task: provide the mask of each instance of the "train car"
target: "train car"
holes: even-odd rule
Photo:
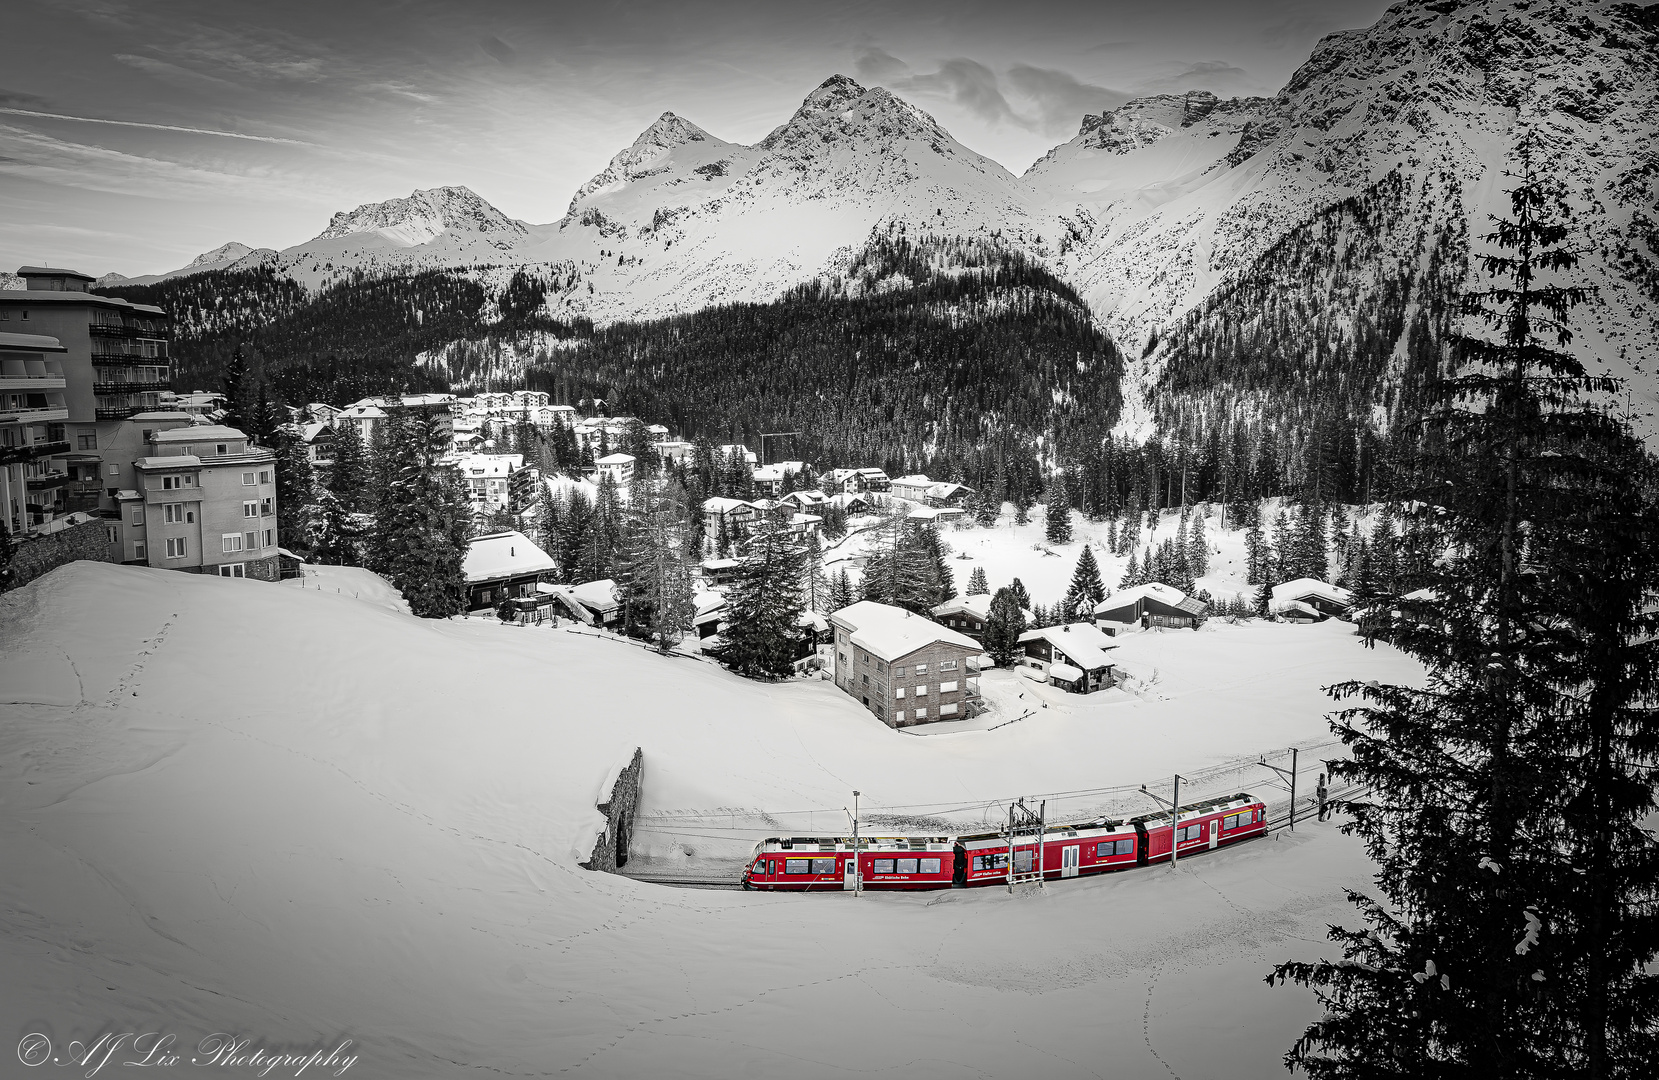
[[[824,838],[794,837],[763,840],[744,872],[744,887],[772,891],[851,891],[858,887],[857,871],[861,869],[864,889],[930,889],[951,887],[955,869],[955,851],[950,837],[870,837],[858,839],[856,852],[852,837]]]
[[[1182,857],[1208,850],[1264,834],[1267,828],[1265,804],[1248,793],[1240,793],[1181,806],[1179,813],[1179,836],[1174,840]],[[1168,811],[1130,819],[1139,837],[1138,865],[1169,860],[1176,823]]]
[[[1050,825],[1045,829],[1041,854],[1041,870],[1046,879],[1068,878],[1136,866],[1140,840],[1132,824],[1116,820],[1098,819],[1087,823]],[[1007,882],[1010,851],[1010,840],[1002,833],[985,833],[957,838],[964,866],[960,881],[970,886]],[[1015,839],[1012,852],[1015,874],[1035,873],[1038,868],[1038,849],[1035,835]]]

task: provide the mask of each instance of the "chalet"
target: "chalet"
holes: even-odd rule
[[[711,591],[696,593],[693,600],[695,612],[692,619],[693,632],[699,640],[706,640],[716,635],[722,628],[728,612],[727,599],[722,593]]]
[[[311,422],[323,423],[333,426],[334,421],[341,411],[338,407],[323,402],[313,402],[306,405],[303,411],[307,419]]]
[[[665,465],[680,464],[691,461],[695,454],[695,445],[690,442],[678,440],[665,440],[656,444],[655,448],[660,458]]]
[[[806,463],[799,461],[785,461],[759,467],[754,470],[753,479],[756,490],[775,497],[784,494],[786,485],[791,477],[799,478],[807,469]]]
[[[1208,605],[1166,584],[1154,582],[1122,590],[1097,604],[1094,611],[1095,622],[1109,635],[1121,632],[1138,624],[1143,627],[1196,628],[1207,612]]]
[[[458,457],[452,463],[460,475],[474,512],[483,514],[506,509],[510,500],[510,483],[512,476],[524,467],[523,454],[466,454]]]
[[[334,429],[328,422],[319,420],[301,425],[300,430],[302,441],[306,448],[307,456],[311,465],[314,470],[327,470],[333,466],[333,444],[337,434]]]
[[[805,489],[787,493],[781,496],[780,501],[793,504],[799,512],[808,512],[821,511],[828,501],[827,497],[820,491],[816,489]]]
[[[1346,618],[1353,606],[1353,596],[1350,591],[1313,578],[1300,578],[1273,586],[1271,593],[1271,613],[1291,621],[1302,622],[1322,621],[1333,616]]]
[[[625,487],[631,484],[635,474],[636,458],[625,453],[614,453],[598,459],[595,463],[600,480],[608,476],[619,487]]]
[[[493,609],[504,599],[537,596],[537,585],[557,569],[555,561],[519,531],[508,530],[471,537],[462,567],[467,589],[467,611]]]
[[[890,484],[890,492],[896,496],[925,504],[928,491],[935,486],[935,482],[925,475],[915,474],[893,479]]]
[[[931,610],[935,620],[949,628],[957,630],[977,640],[982,640],[985,625],[988,621],[992,595],[983,593],[964,596],[960,596]],[[1035,614],[1028,610],[1023,610],[1022,614],[1028,623],[1035,621]]]
[[[1043,672],[1051,683],[1073,693],[1092,693],[1116,684],[1115,665],[1107,651],[1116,648],[1105,632],[1089,622],[1028,630],[1019,639],[1025,653],[1020,661],[1024,666]]]
[[[704,519],[704,536],[706,540],[713,540],[718,536],[723,525],[728,539],[734,541],[746,535],[763,512],[761,507],[752,502],[724,497],[712,497],[705,500],[702,507]]]
[[[757,463],[758,459],[755,453],[742,444],[727,444],[717,447],[718,452],[728,460],[733,460],[740,457],[752,469]]]
[[[925,498],[927,506],[942,509],[946,508],[955,509],[961,508],[969,496],[974,493],[974,489],[963,484],[951,482],[944,482],[933,485],[928,491]]]
[[[703,576],[710,586],[724,586],[733,582],[736,578],[740,560],[733,558],[723,559],[706,559],[701,565]]]
[[[660,444],[667,441],[670,433],[666,426],[658,424],[646,425],[646,433],[649,440],[654,444]]]
[[[981,646],[973,638],[901,608],[864,600],[834,613],[829,620],[834,632],[835,684],[890,726],[899,727],[972,715],[979,701],[977,678]]]
[[[601,579],[569,587],[569,597],[589,614],[585,620],[603,628],[614,628],[622,622],[622,611],[615,579]]]
[[[858,469],[834,469],[820,476],[820,487],[827,495],[844,494],[855,494],[864,490],[863,479]]]
[[[853,516],[869,513],[872,508],[871,500],[864,495],[856,493],[839,493],[828,496],[827,502],[836,506],[849,516]]]
[[[862,489],[866,491],[878,493],[885,493],[891,490],[891,482],[883,469],[868,467],[856,470],[859,476]]]

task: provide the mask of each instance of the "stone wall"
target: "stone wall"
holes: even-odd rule
[[[602,791],[597,809],[606,816],[607,825],[597,839],[591,858],[580,864],[586,869],[614,873],[627,862],[633,826],[641,795],[643,778],[643,751],[637,747],[628,762],[619,768],[607,791]]]
[[[18,541],[12,565],[14,571],[13,588],[18,587],[62,565],[79,560],[108,561],[109,546],[106,525],[100,518],[93,519],[51,534],[26,537]]]

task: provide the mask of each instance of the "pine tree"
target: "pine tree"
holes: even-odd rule
[[[1030,595],[1019,578],[1015,577],[1009,587],[1015,600],[1022,611],[1030,608],[1032,603]]]
[[[976,565],[969,579],[966,595],[974,595],[989,594],[990,590],[987,577],[983,566]]]
[[[1105,599],[1105,587],[1092,547],[1085,544],[1080,555],[1063,604],[1065,620],[1080,619],[1092,619],[1095,605]]]
[[[338,496],[326,487],[317,484],[313,489],[312,500],[305,513],[307,529],[307,548],[313,561],[328,565],[357,565],[359,561],[358,545],[359,531],[353,517],[349,514]]]
[[[849,606],[857,601],[847,570],[843,568],[830,580],[826,614],[832,614]]]
[[[998,589],[991,602],[982,640],[985,651],[997,667],[1013,667],[1022,651],[1019,640],[1026,629],[1022,602],[1011,586]]]
[[[1209,571],[1209,548],[1206,534],[1203,513],[1194,516],[1188,538],[1187,553],[1187,563],[1190,574],[1195,578],[1207,575]]]
[[[1654,908],[1659,849],[1638,823],[1655,807],[1655,619],[1644,611],[1659,582],[1652,468],[1632,438],[1583,399],[1612,389],[1566,353],[1566,314],[1584,291],[1539,280],[1576,262],[1558,187],[1536,174],[1531,135],[1522,141],[1509,218],[1499,220],[1480,261],[1495,287],[1466,295],[1462,311],[1492,336],[1458,336],[1460,367],[1439,385],[1424,427],[1424,470],[1434,509],[1420,514],[1407,535],[1440,557],[1423,565],[1433,602],[1403,601],[1394,642],[1429,669],[1424,688],[1348,683],[1332,688],[1339,700],[1360,702],[1338,712],[1333,728],[1354,755],[1332,771],[1370,792],[1348,807],[1377,869],[1377,898],[1350,892],[1367,929],[1332,928],[1342,964],[1280,964],[1273,976],[1312,986],[1326,1013],[1293,1047],[1285,1062],[1316,1077],[1646,1077],[1659,1061],[1659,917]]]
[[[308,549],[310,528],[308,513],[313,501],[314,476],[308,450],[299,427],[292,424],[282,424],[275,430],[270,446],[275,453],[274,472],[278,518],[277,541],[279,545],[292,548]]]
[[[1055,473],[1050,482],[1045,515],[1045,535],[1050,544],[1066,544],[1072,541],[1071,505],[1068,493],[1066,475],[1063,470]]]
[[[863,577],[863,599],[898,606],[925,615],[944,600],[936,599],[943,585],[938,576],[942,559],[935,555],[926,534],[932,530],[916,528],[896,506],[888,509],[881,524],[873,530]]]
[[[625,634],[652,642],[661,653],[669,652],[690,629],[695,610],[690,569],[682,555],[681,536],[689,516],[683,490],[658,477],[644,476],[631,485],[629,503],[624,513],[623,536],[617,558],[618,597],[623,607]]]
[[[247,372],[247,362],[242,348],[239,343],[223,366],[221,386],[225,399],[224,425],[252,434],[249,430],[251,423],[249,403],[245,400]]]
[[[830,607],[830,587],[824,568],[822,542],[815,531],[807,535],[804,548],[803,599],[807,610],[825,614],[836,609]]]
[[[355,512],[362,507],[365,489],[370,481],[368,456],[356,424],[351,422],[342,422],[336,432],[331,449],[333,464],[328,473],[327,486],[347,512]]]
[[[728,592],[728,615],[723,644],[717,651],[718,659],[737,673],[752,678],[775,678],[789,676],[805,636],[797,622],[805,609],[801,584],[804,571],[804,554],[798,541],[775,523],[763,520],[755,526]]]
[[[1137,553],[1131,552],[1129,561],[1119,583],[1119,589],[1131,588],[1142,583],[1142,575],[1138,564]]]
[[[449,437],[443,426],[428,411],[391,425],[384,451],[385,488],[377,502],[370,567],[398,588],[417,617],[442,618],[462,612],[465,602],[465,581],[462,570],[470,527],[470,510],[457,472],[440,460],[448,450]]]
[[[1253,606],[1256,617],[1267,618],[1271,616],[1271,585],[1265,578],[1260,584],[1253,598]]]

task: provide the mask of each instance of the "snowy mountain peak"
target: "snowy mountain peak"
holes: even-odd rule
[[[675,148],[695,143],[705,143],[715,147],[729,145],[670,111],[666,111],[641,133],[630,146],[615,155],[604,170],[583,184],[572,198],[566,217],[575,213],[577,206],[591,196],[622,187],[630,181],[648,175],[658,168]]]
[[[679,117],[671,111],[665,111],[655,122],[642,132],[632,145],[636,149],[644,146],[669,147],[706,140],[712,137],[708,133],[696,125]]]
[[[233,262],[251,253],[254,249],[247,245],[237,242],[229,242],[217,248],[199,255],[189,264],[187,268],[197,268],[209,265]]]
[[[770,133],[757,147],[766,151],[795,149],[809,152],[840,140],[866,138],[887,141],[909,137],[935,142],[955,143],[933,117],[880,87],[866,88],[849,77],[835,74],[806,97],[791,119]]]
[[[528,233],[523,223],[507,217],[468,188],[461,186],[447,186],[424,190],[415,190],[409,197],[362,205],[350,212],[335,213],[327,227],[314,241],[342,238],[355,234],[374,232],[405,246],[424,244],[445,233],[480,235],[497,247],[508,247]]]

